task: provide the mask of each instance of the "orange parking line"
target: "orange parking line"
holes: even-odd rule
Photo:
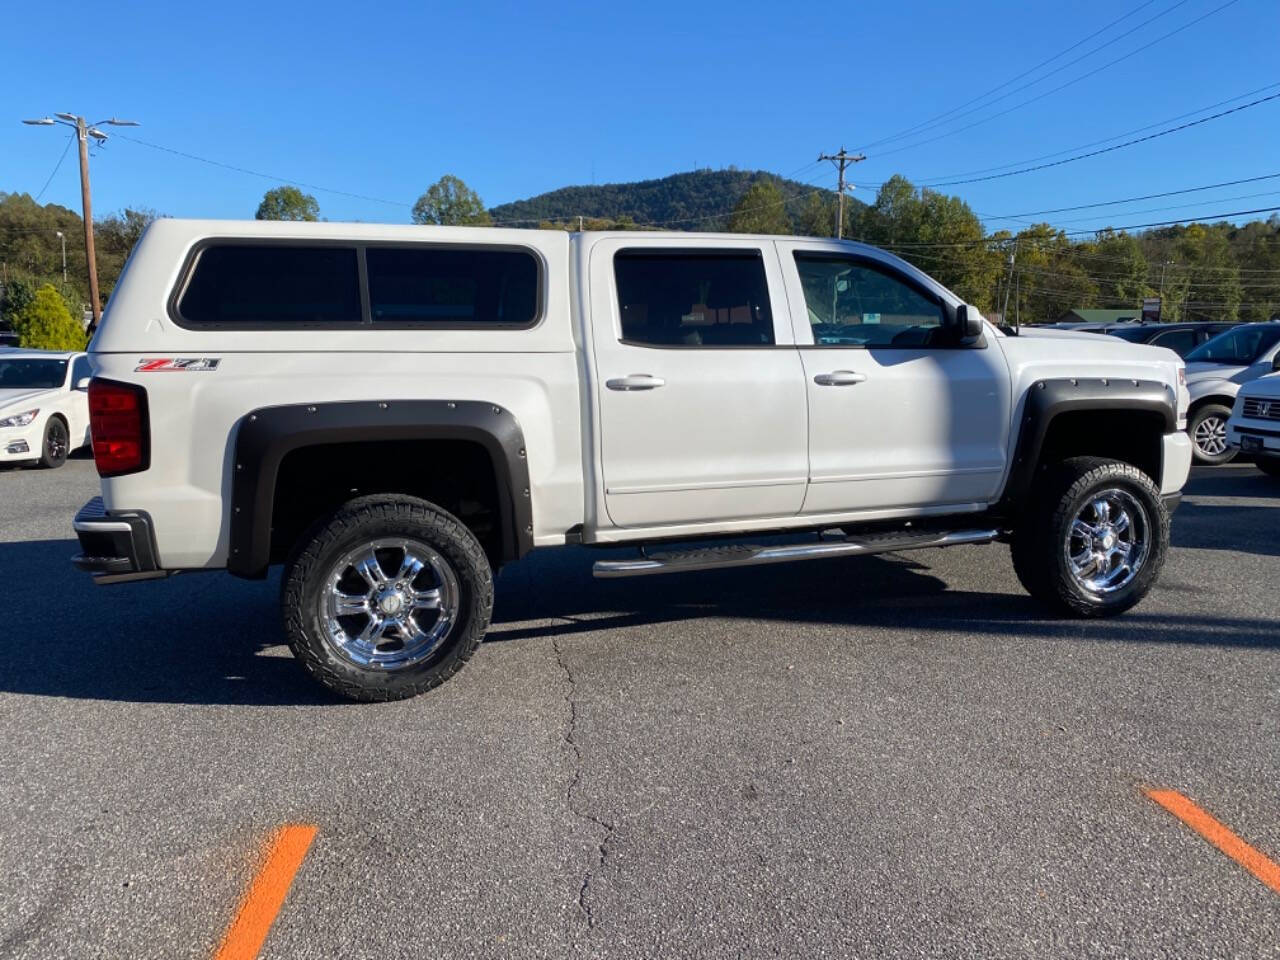
[[[1145,789],[1145,794],[1194,830],[1225,854],[1247,870],[1276,893],[1280,893],[1280,866],[1247,843],[1222,823],[1177,791]]]
[[[278,830],[269,844],[264,862],[249,889],[215,956],[215,960],[254,960],[258,955],[272,924],[285,900],[294,878],[315,836],[317,828],[311,825],[286,825]]]

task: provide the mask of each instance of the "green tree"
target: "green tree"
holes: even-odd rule
[[[266,191],[255,215],[256,220],[294,221],[317,221],[319,217],[319,207],[315,197],[293,186],[282,186]]]
[[[831,237],[834,233],[836,206],[830,196],[814,190],[807,197],[796,214],[794,225],[795,233],[800,236]]]
[[[729,228],[730,232],[761,234],[791,234],[791,224],[786,211],[786,199],[774,181],[768,178],[759,178],[740,198],[730,219]]]
[[[420,224],[490,226],[492,220],[479,195],[465,184],[460,178],[450,174],[445,174],[419,197],[412,209],[412,220]]]
[[[36,291],[34,296],[15,317],[13,325],[22,347],[32,349],[63,350],[82,350],[86,343],[86,335],[80,323],[72,316],[63,298],[52,284],[45,284]]]
[[[137,243],[148,226],[161,216],[154,209],[126,209],[119,213],[111,215],[95,224],[95,240],[98,263],[100,288],[104,301],[108,299],[123,268]]]
[[[1016,256],[1013,274],[1014,285],[1005,322],[1018,318],[1020,322],[1029,324],[1053,322],[1074,307],[1092,307],[1097,301],[1097,287],[1076,256],[1076,246],[1064,232],[1045,222],[1025,228],[1016,235]]]
[[[1137,307],[1149,290],[1147,282],[1149,270],[1148,262],[1137,239],[1131,235],[1107,229],[1098,234],[1092,243],[1079,244],[1075,252],[1083,270],[1091,275],[1097,285],[1098,302],[1105,307]]]

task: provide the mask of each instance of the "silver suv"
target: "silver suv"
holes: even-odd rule
[[[1227,425],[1237,395],[1242,385],[1280,369],[1280,321],[1242,325],[1219,335],[1198,347],[1186,356],[1186,374],[1191,400],[1188,428],[1196,461],[1205,464],[1224,464],[1235,458],[1239,451],[1228,444]]]

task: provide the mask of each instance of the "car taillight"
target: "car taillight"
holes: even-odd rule
[[[111,477],[146,470],[149,465],[149,429],[146,390],[140,386],[95,378],[89,384],[88,401],[92,442],[95,464],[101,477]]]

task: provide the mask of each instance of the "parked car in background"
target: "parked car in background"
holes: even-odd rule
[[[1234,459],[1238,451],[1228,446],[1227,425],[1236,397],[1242,385],[1277,370],[1277,358],[1280,354],[1280,322],[1264,322],[1241,325],[1215,337],[1186,355],[1187,386],[1191,396],[1188,428],[1196,461],[1205,464],[1224,464]]]
[[[0,463],[35,462],[46,468],[62,467],[71,451],[89,443],[89,417],[87,395],[90,365],[85,353],[0,348]]]
[[[1188,322],[1184,323],[1128,323],[1106,327],[1102,332],[1135,343],[1165,347],[1185,358],[1190,352],[1214,337],[1238,325],[1230,322]]]
[[[1227,441],[1230,449],[1254,455],[1256,464],[1265,472],[1280,479],[1280,374],[1272,374],[1257,379],[1243,386],[1237,396],[1227,428]]]

